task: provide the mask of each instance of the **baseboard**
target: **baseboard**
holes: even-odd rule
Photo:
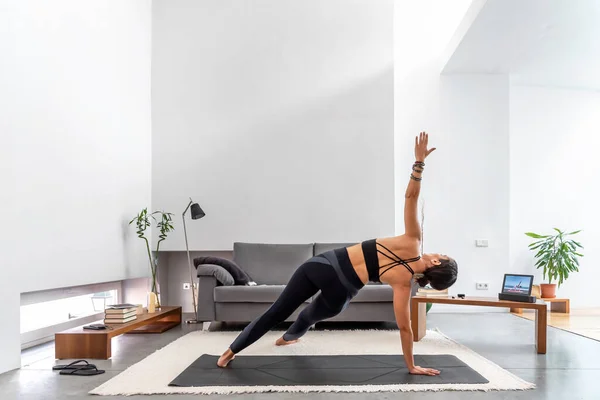
[[[50,336],[43,337],[26,343],[22,343],[21,346],[21,350],[24,350],[40,345],[50,342],[54,341],[55,339],[54,335],[50,335]]]

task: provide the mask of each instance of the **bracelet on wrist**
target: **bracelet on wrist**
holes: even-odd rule
[[[421,181],[423,179],[421,178],[415,177],[411,172],[410,178],[413,180],[417,181]]]
[[[413,172],[422,173],[424,170],[425,163],[421,161],[415,161],[412,167]]]

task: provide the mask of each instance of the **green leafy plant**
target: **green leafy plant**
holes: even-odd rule
[[[149,242],[145,235],[146,230],[151,226],[150,218],[154,218],[148,213],[147,208],[145,208],[133,218],[129,223],[130,225],[135,222],[137,230],[136,232],[139,238],[141,238],[145,242],[150,264],[152,270],[154,264]]]
[[[578,257],[584,257],[578,250],[583,248],[582,244],[568,237],[581,232],[580,230],[572,232],[566,233],[557,228],[553,229],[558,233],[551,235],[542,235],[530,232],[524,233],[528,236],[536,240],[529,245],[529,249],[536,252],[535,257],[537,260],[535,265],[537,269],[543,268],[543,277],[548,279],[548,283],[557,282],[559,287],[568,278],[570,273],[575,272],[579,272],[579,262]]]
[[[174,230],[172,223],[172,213],[166,213],[162,211],[157,211],[152,214],[161,214],[161,220],[157,224],[160,233],[159,235],[159,239],[157,242],[156,252],[158,253],[160,245],[160,243],[166,239],[168,234]]]
[[[151,291],[156,294],[158,300],[157,270],[158,268],[158,255],[161,242],[165,240],[170,232],[174,230],[172,223],[172,216],[173,214],[162,211],[156,211],[150,214],[146,208],[144,208],[128,223],[131,224],[135,223],[137,230],[136,232],[139,238],[143,239],[145,243],[149,259],[152,278],[151,287]],[[158,223],[156,225],[159,231],[159,235],[154,255],[152,254],[149,241],[146,235],[146,230],[152,226],[152,220]],[[160,214],[160,220],[156,221],[155,214]]]

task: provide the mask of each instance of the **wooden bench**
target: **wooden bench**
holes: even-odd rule
[[[146,313],[138,315],[136,320],[122,324],[114,324],[108,325],[111,329],[103,330],[84,330],[82,326],[64,331],[55,334],[55,359],[109,359],[111,356],[111,339],[116,336],[127,333],[131,334],[140,333],[161,333],[181,324],[182,316],[182,307],[167,307],[165,306],[153,313]]]
[[[415,343],[420,340],[426,335],[426,303],[479,306],[490,307],[500,307],[512,309],[518,308],[525,309],[533,309],[536,311],[535,327],[536,349],[538,354],[546,354],[547,340],[547,308],[545,303],[541,302],[531,303],[527,303],[499,300],[496,298],[466,297],[465,299],[446,297],[437,297],[415,296],[411,298],[411,323]]]
[[[547,302],[551,304],[550,308],[551,312],[565,313],[568,314],[570,313],[570,299],[550,298],[541,298],[540,301]],[[523,314],[523,307],[519,307],[515,308],[511,308],[511,312],[518,314]]]

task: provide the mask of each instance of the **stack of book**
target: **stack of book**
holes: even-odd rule
[[[132,304],[115,304],[107,307],[105,311],[105,315],[104,324],[121,324],[133,321],[137,318],[137,306]]]
[[[439,291],[432,288],[428,286],[424,287],[422,287],[417,290],[417,296],[432,297],[447,297],[449,296],[448,291],[448,289],[443,290]]]

